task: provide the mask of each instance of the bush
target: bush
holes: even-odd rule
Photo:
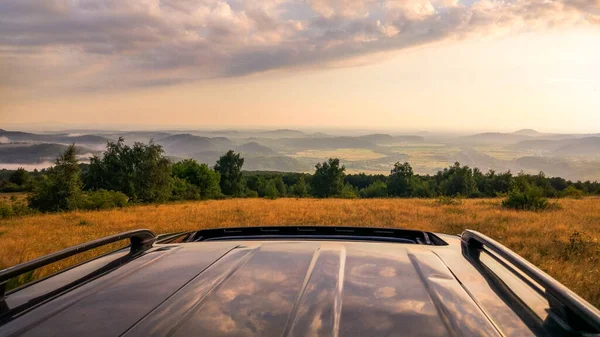
[[[334,197],[338,198],[347,199],[355,199],[359,197],[358,192],[349,184],[345,184],[340,193],[334,196]]]
[[[531,187],[527,186],[524,191],[514,188],[509,192],[507,198],[503,200],[502,205],[505,208],[520,210],[539,211],[548,209],[551,205],[547,198],[543,197],[541,189],[535,187]]]
[[[106,209],[118,207],[123,207],[127,205],[129,198],[124,194],[120,192],[114,191],[109,191],[101,189],[97,191],[88,192],[79,208],[93,210]]]
[[[378,181],[376,181],[367,187],[360,190],[360,197],[363,198],[383,198],[388,196],[388,193],[387,186],[384,182]]]
[[[569,186],[561,192],[560,191],[560,196],[562,197],[566,197],[570,198],[579,199],[583,198],[584,194],[584,192],[583,191],[579,190],[573,186]]]
[[[178,201],[185,200],[197,200],[201,199],[201,192],[198,186],[188,182],[187,180],[182,179],[178,177],[174,177],[172,193],[170,199]]]
[[[245,191],[244,194],[246,198],[255,198],[259,197],[259,196],[258,192],[250,189],[251,188],[245,187]]]
[[[11,205],[9,204],[4,203],[0,203],[0,219],[5,219],[11,217],[15,215],[14,211]]]
[[[35,211],[27,206],[24,202],[19,203],[9,204],[0,202],[0,219],[4,219],[9,218],[15,216],[22,216],[34,213]]]

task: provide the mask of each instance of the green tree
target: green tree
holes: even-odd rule
[[[293,195],[301,198],[306,197],[308,196],[308,192],[306,183],[304,177],[305,176],[300,176],[300,177],[296,183],[292,187],[292,193]]]
[[[375,182],[365,188],[360,190],[360,194],[361,198],[383,198],[388,196],[388,189],[387,185],[383,182],[379,181],[375,181]]]
[[[473,170],[467,166],[462,166],[457,162],[449,168],[445,168],[443,171],[439,171],[436,176],[436,180],[438,183],[438,187],[442,195],[454,197],[460,195],[466,197],[471,197],[476,190],[476,184],[473,175]]]
[[[29,174],[23,167],[19,167],[9,178],[9,182],[10,182],[17,185],[22,187],[28,184],[30,180]]]
[[[86,187],[92,190],[97,190],[101,189],[119,191],[130,197],[133,201],[150,202],[161,202],[169,199],[172,190],[171,163],[169,159],[164,156],[164,152],[161,146],[152,142],[145,144],[137,142],[131,147],[125,144],[122,137],[116,143],[108,142],[106,150],[101,158],[97,156],[92,157],[85,177]]]
[[[267,181],[265,186],[264,189],[264,196],[267,198],[271,199],[275,199],[279,196],[279,192],[276,186],[276,182],[274,179],[270,179],[272,180]]]
[[[29,198],[29,203],[30,207],[45,212],[52,211],[71,210],[79,208],[82,201],[82,186],[81,173],[77,157],[77,151],[73,143],[56,159],[55,166],[47,170],[42,179],[35,184],[33,192]]]
[[[242,174],[242,167],[244,163],[244,158],[240,157],[239,153],[236,154],[233,150],[229,150],[225,155],[221,156],[214,167],[214,170],[220,174],[220,187],[223,194],[231,196],[243,196],[245,188],[244,180]]]
[[[286,190],[286,186],[284,182],[283,181],[282,176],[276,176],[278,177],[274,178],[274,183],[280,197],[285,197],[287,191]]]
[[[187,159],[174,164],[172,170],[173,176],[184,180],[198,188],[199,192],[199,197],[202,199],[216,198],[222,193],[219,185],[220,177],[218,173],[211,169],[205,164],[199,164],[193,159]]]
[[[345,166],[340,166],[340,160],[337,158],[330,158],[329,160],[322,163],[318,163],[315,167],[316,169],[311,182],[312,193],[317,197],[330,197],[338,195],[342,192],[344,186]]]
[[[396,162],[393,168],[390,172],[387,183],[387,190],[389,195],[399,197],[408,197],[412,196],[414,188],[413,187],[413,170],[409,163],[404,163]]]

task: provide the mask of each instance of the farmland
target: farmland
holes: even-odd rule
[[[286,198],[274,200],[254,199],[233,199],[137,206],[103,211],[85,211],[17,217],[0,221],[0,268],[11,266],[75,244],[123,231],[139,228],[148,228],[158,233],[163,233],[205,228],[236,226],[311,225],[393,227],[401,227],[456,234],[467,228],[480,231],[503,243],[572,289],[595,305],[600,307],[600,288],[596,285],[600,277],[600,198],[560,199],[560,209],[542,212],[526,212],[501,209],[499,199],[468,199],[454,205],[441,205],[434,199],[379,199],[357,200],[325,199],[296,199]],[[40,277],[62,266],[68,260],[39,272],[34,277]]]

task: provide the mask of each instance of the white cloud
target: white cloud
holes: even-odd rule
[[[478,0],[469,5],[455,0],[310,0],[306,2],[295,0],[266,0],[262,1],[226,0],[20,0],[0,2],[0,63],[2,63],[0,86],[45,86],[49,88],[89,90],[141,86],[163,85],[214,77],[236,76],[282,68],[325,64],[368,55],[451,38],[463,38],[475,34],[498,35],[565,25],[593,24],[600,23],[600,0]]]

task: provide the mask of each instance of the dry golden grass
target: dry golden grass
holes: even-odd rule
[[[440,206],[433,200],[418,200],[385,199],[381,200],[291,199],[268,200],[256,199],[240,199],[140,206],[115,210],[39,215],[0,221],[0,267],[7,267],[83,242],[115,233],[138,228],[148,228],[158,233],[163,233],[214,227],[292,225],[331,225],[411,228],[446,233],[457,234],[466,229],[479,230],[506,245],[548,273],[595,305],[600,307],[600,288],[597,283],[600,278],[600,198],[587,198],[580,200],[560,200],[561,209],[538,213],[503,210],[498,199],[466,200],[460,205]],[[51,270],[40,271],[35,277],[43,276]]]

